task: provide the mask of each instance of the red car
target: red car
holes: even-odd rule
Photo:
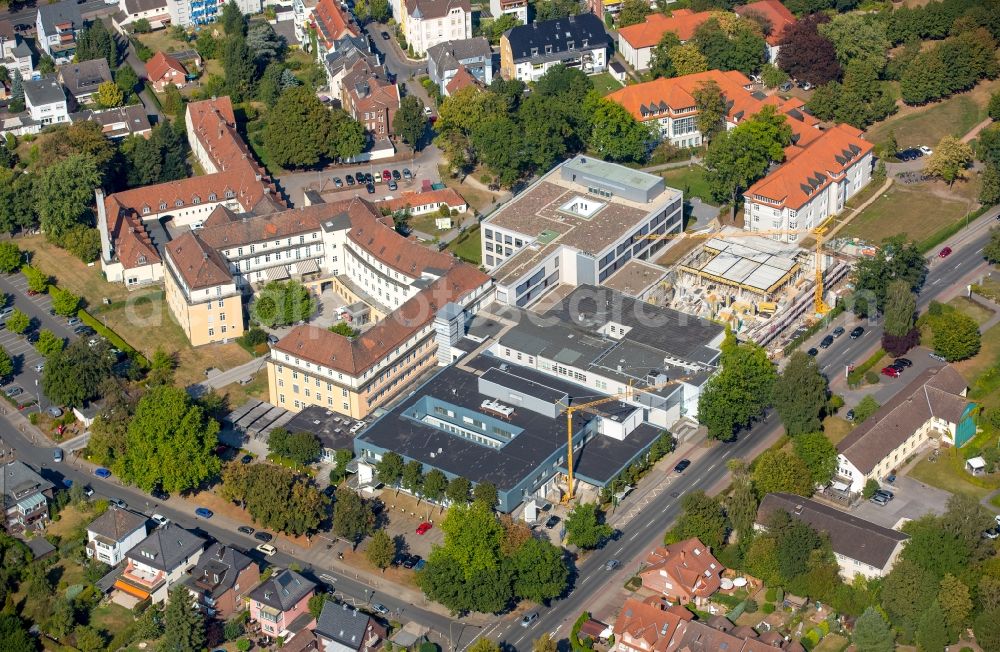
[[[382,171],[382,177],[383,181],[387,182],[392,179],[392,176],[390,170],[386,169]]]
[[[881,374],[892,378],[896,378],[900,376],[900,371],[894,367],[888,366],[881,369]]]
[[[423,535],[433,527],[430,522],[422,522],[416,529],[416,534]]]
[[[948,257],[952,252],[951,248],[946,246],[938,253],[939,257],[943,259],[944,258]]]

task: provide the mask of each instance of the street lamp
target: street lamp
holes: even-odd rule
[[[36,390],[36,400],[38,407],[39,412],[43,411],[42,410],[42,405],[40,399],[40,392],[39,390],[38,379],[35,379],[34,382]]]

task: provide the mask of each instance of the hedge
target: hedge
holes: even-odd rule
[[[976,210],[969,213],[963,218],[951,224],[940,229],[916,245],[918,249],[921,253],[926,253],[942,243],[968,225],[972,221],[984,214],[992,206],[983,206]]]
[[[877,365],[886,354],[884,350],[879,348],[874,354],[848,374],[848,386],[854,386],[858,385],[867,372]]]
[[[104,337],[113,345],[127,354],[144,368],[148,368],[150,365],[149,361],[139,352],[130,345],[116,333],[107,327],[97,319],[84,309],[79,309],[78,316],[82,322],[94,329],[96,332]]]

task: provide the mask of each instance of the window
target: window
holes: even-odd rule
[[[214,336],[214,328],[209,328],[208,331],[208,336],[210,337]]]
[[[167,209],[167,205],[165,202],[161,202],[160,205],[160,210],[162,211]]]
[[[150,212],[150,207],[148,206],[143,206],[143,214],[149,214]]]
[[[208,198],[210,202],[214,202],[217,201],[217,197],[216,193],[213,192],[209,194]]]
[[[224,335],[227,331],[227,325],[222,325],[221,330],[221,331]]]
[[[178,198],[175,202],[175,206],[178,207],[182,207],[183,205],[183,200],[179,199]]]
[[[224,300],[220,299],[218,302],[217,307],[219,308],[223,308],[224,306]],[[223,314],[222,319],[224,319],[224,315]]]
[[[228,200],[236,196],[235,195],[234,191],[230,190],[226,190],[225,192],[225,196]]]

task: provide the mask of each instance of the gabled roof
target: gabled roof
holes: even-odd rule
[[[785,29],[796,22],[794,15],[778,0],[757,0],[748,4],[734,7],[733,11],[738,15],[744,17],[749,13],[756,12],[765,17],[771,24],[771,32],[765,37],[768,44],[773,46],[779,45]]]
[[[114,541],[121,542],[138,529],[142,528],[144,532],[147,521],[147,516],[125,509],[111,507],[87,526],[88,531]]]
[[[78,4],[73,0],[64,0],[55,4],[38,4],[38,12],[43,32],[47,35],[55,34],[57,25],[70,23],[75,31],[83,28],[83,21]]]
[[[228,265],[217,250],[205,244],[198,235],[188,231],[166,245],[165,250],[174,270],[179,274],[189,291],[233,283],[233,278]]]
[[[619,34],[620,38],[624,40],[634,49],[638,49],[655,47],[667,32],[675,33],[682,43],[691,39],[699,26],[719,13],[713,11],[693,12],[687,8],[673,10],[669,17],[661,13],[652,13],[648,15],[643,23],[628,26],[620,29]]]
[[[467,206],[466,200],[452,188],[445,188],[440,190],[434,190],[423,192],[407,192],[396,198],[379,202],[379,206],[393,211],[402,210],[407,208],[434,204],[439,205],[444,204],[450,207],[455,208],[462,206]]]
[[[160,11],[165,13],[169,11],[168,0],[124,0],[124,9],[127,14],[136,14],[151,11]]]
[[[23,80],[23,86],[26,102],[31,106],[39,106],[47,104],[51,104],[65,101],[66,97],[62,86],[54,76],[33,80]]]
[[[5,508],[12,506],[19,500],[31,495],[53,489],[54,485],[40,476],[33,468],[19,460],[14,460],[0,467],[0,494],[3,498],[3,503]]]
[[[463,88],[471,86],[476,87],[481,87],[482,83],[473,75],[469,71],[464,65],[460,65],[456,73],[453,77],[446,85],[446,91],[449,96],[453,95]]]
[[[621,105],[638,120],[647,120],[656,114],[669,110],[675,113],[687,110],[694,111],[697,104],[693,94],[706,83],[713,82],[719,87],[727,103],[727,116],[736,122],[736,115],[747,117],[760,110],[761,102],[752,96],[748,90],[751,82],[747,77],[738,71],[728,71],[710,70],[703,72],[672,78],[658,78],[652,81],[626,86],[608,95],[608,99]]]
[[[355,650],[359,649],[364,641],[372,619],[369,615],[344,603],[339,603],[332,601],[326,601],[314,629],[316,634],[326,639],[334,641]]]
[[[430,47],[427,51],[428,58],[433,61],[439,72],[461,68],[461,61],[475,59],[484,59],[489,62],[492,52],[488,40],[484,37],[474,37],[469,39],[445,41]]]
[[[771,493],[764,497],[758,510],[757,523],[766,526],[772,515],[779,510],[785,511],[791,516],[806,523],[816,530],[829,536],[833,552],[880,569],[885,567],[899,544],[909,538],[906,534],[880,526],[819,502],[788,493]]]
[[[164,77],[168,72],[172,70],[182,75],[186,75],[187,71],[183,64],[173,56],[158,51],[146,64],[147,79],[154,82],[158,81]]]
[[[607,46],[608,37],[601,19],[591,13],[584,13],[579,15],[539,22],[511,28],[502,37],[508,41],[514,62],[556,56],[560,53],[568,51],[570,42],[576,51]],[[545,52],[547,47],[551,49],[550,53]],[[532,54],[533,49],[538,51]]]
[[[68,63],[58,68],[58,75],[66,89],[75,97],[79,97],[96,93],[100,84],[114,80],[107,60],[102,57],[75,63]]]
[[[213,598],[218,598],[235,585],[242,571],[254,563],[252,559],[233,547],[216,542],[211,545],[200,557],[198,562],[191,570],[187,582],[188,586],[200,591],[207,591]]]
[[[645,560],[648,566],[640,575],[657,575],[664,571],[673,582],[681,585],[685,591],[704,597],[712,594],[720,588],[720,581],[724,567],[698,538],[692,538],[665,546],[658,547],[651,551]]]
[[[644,641],[646,645],[642,649],[654,652],[667,652],[669,645],[680,624],[693,618],[693,613],[686,609],[664,608],[663,604],[655,598],[645,601],[629,597],[624,603],[615,622],[613,630],[616,640],[621,641],[627,637],[631,640],[628,644],[630,648],[634,646],[631,641]]]
[[[938,417],[950,423],[958,423],[971,401],[960,394],[967,389],[966,382],[956,370],[949,365],[944,367],[926,369],[915,377],[907,386],[837,444],[837,450],[863,474],[868,474],[890,453],[898,447],[932,417]]]
[[[141,542],[127,552],[126,556],[136,562],[165,572],[169,572],[175,569],[182,563],[204,547],[206,540],[195,534],[172,523],[168,523],[152,532]]]
[[[467,14],[471,12],[471,5],[469,0],[405,0],[405,5],[408,15],[414,18],[423,19],[428,19],[441,18],[446,16],[454,9],[461,9]]]
[[[259,602],[283,612],[292,609],[301,599],[315,590],[316,584],[294,571],[286,569],[266,580],[253,589],[249,596],[252,600]]]
[[[358,37],[360,33],[350,14],[344,11],[336,0],[319,0],[313,11],[313,21],[317,30],[317,35],[329,50],[336,41],[348,36]]]

